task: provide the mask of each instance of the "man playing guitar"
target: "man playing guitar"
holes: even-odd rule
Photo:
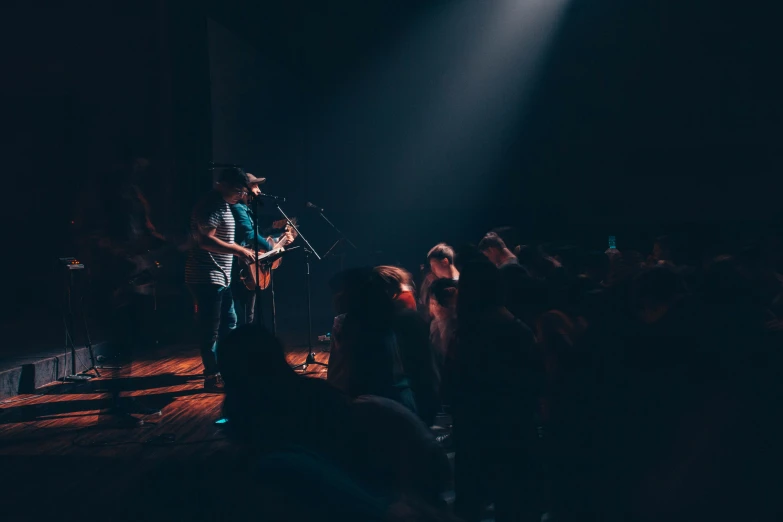
[[[193,243],[185,266],[185,280],[194,300],[196,315],[196,333],[204,367],[205,389],[222,389],[222,380],[219,374],[216,356],[218,340],[237,325],[231,293],[231,279],[233,258],[238,257],[253,263],[257,254],[235,242],[235,222],[230,206],[236,204],[247,192],[248,179],[246,173],[240,169],[232,168],[223,170],[214,184],[214,189],[197,204],[191,217],[191,232]]]
[[[294,240],[294,236],[289,226],[279,238],[265,237],[255,232],[253,211],[250,204],[251,199],[260,195],[261,191],[259,185],[267,180],[247,173],[249,193],[242,196],[239,202],[230,206],[236,225],[235,242],[246,248],[255,249],[257,244],[259,254],[283,248]],[[263,281],[263,274],[255,274],[256,268],[253,263],[246,263],[241,260],[237,260],[234,265],[234,277],[232,277],[232,292],[238,325],[253,323],[255,316],[256,295],[255,290],[255,279],[260,275],[259,287],[264,290],[266,286]],[[277,262],[272,268],[276,268]]]

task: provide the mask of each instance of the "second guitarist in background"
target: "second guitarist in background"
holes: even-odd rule
[[[238,203],[231,205],[231,210],[236,224],[235,235],[235,242],[246,248],[252,249],[256,248],[256,240],[259,251],[267,252],[279,248],[284,247],[292,242],[295,237],[288,231],[276,241],[272,238],[265,238],[260,233],[256,236],[253,211],[250,205],[250,201],[253,196],[257,196],[261,193],[259,185],[265,182],[266,178],[259,178],[247,172],[249,193],[243,196]],[[254,290],[248,290],[238,274],[242,263],[234,262],[234,277],[232,277],[232,292],[238,325],[252,324],[255,318],[256,302],[256,294]]]

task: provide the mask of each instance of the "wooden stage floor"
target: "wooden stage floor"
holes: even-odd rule
[[[102,370],[102,378],[82,383],[56,383],[43,388],[35,395],[22,395],[0,402],[0,495],[4,520],[39,520],[46,516],[69,520],[89,516],[94,508],[115,510],[107,519],[185,519],[178,505],[185,502],[198,513],[227,513],[218,507],[221,473],[228,469],[236,470],[238,464],[222,429],[213,422],[221,417],[222,393],[204,393],[200,359],[196,348],[179,347],[141,356],[121,370]],[[116,427],[111,416],[100,413],[109,403],[105,379],[119,378],[125,396],[138,398],[138,402],[161,409],[161,415],[145,416],[145,425],[135,428]],[[292,366],[305,361],[307,349],[289,351],[287,357]],[[308,367],[307,376],[326,378],[325,366]],[[328,362],[328,354],[315,347],[317,361]],[[177,494],[188,497],[177,500]]]

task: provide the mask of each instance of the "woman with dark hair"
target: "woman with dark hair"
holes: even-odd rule
[[[416,403],[417,412],[422,420],[429,425],[433,423],[435,415],[440,407],[439,391],[440,385],[440,373],[438,368],[437,357],[430,342],[428,326],[426,322],[417,311],[412,277],[408,272],[398,267],[384,265],[375,267],[374,271],[385,284],[387,293],[394,303],[394,312],[393,329],[396,343],[405,374],[409,376],[411,387]]]
[[[497,521],[512,520],[516,521],[537,520],[541,513],[536,504],[533,450],[537,438],[535,420],[542,371],[534,350],[535,339],[530,329],[503,306],[504,294],[501,275],[496,267],[487,261],[466,264],[461,273],[457,306],[457,336],[455,390],[453,404],[455,451],[455,487],[458,514],[468,521],[478,520],[484,504],[494,500]]]
[[[411,274],[402,268],[386,265],[376,266],[374,270],[381,278],[387,286],[387,290],[398,307],[402,307],[413,310],[417,310],[417,301],[415,293],[415,286]]]
[[[368,394],[384,397],[397,401],[416,412],[417,408],[409,377],[406,373],[400,353],[395,332],[396,315],[394,301],[388,291],[388,284],[375,271],[367,269],[351,270],[343,280],[338,303],[343,313],[335,319],[332,334],[332,350],[328,380],[351,397]]]

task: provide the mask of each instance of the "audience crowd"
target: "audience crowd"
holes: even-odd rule
[[[773,238],[739,250],[685,260],[671,239],[658,237],[646,258],[638,251],[588,251],[513,244],[508,229],[497,229],[475,245],[458,249],[439,243],[428,252],[429,272],[417,283],[405,269],[389,266],[344,271],[332,280],[335,314],[327,381],[305,378],[290,370],[279,342],[260,326],[242,326],[221,345],[219,362],[225,383],[225,412],[233,437],[257,465],[258,479],[278,495],[270,505],[283,505],[298,516],[334,520],[458,520],[537,521],[752,520],[777,492],[775,476],[780,430],[780,336],[783,313],[783,248]]]

